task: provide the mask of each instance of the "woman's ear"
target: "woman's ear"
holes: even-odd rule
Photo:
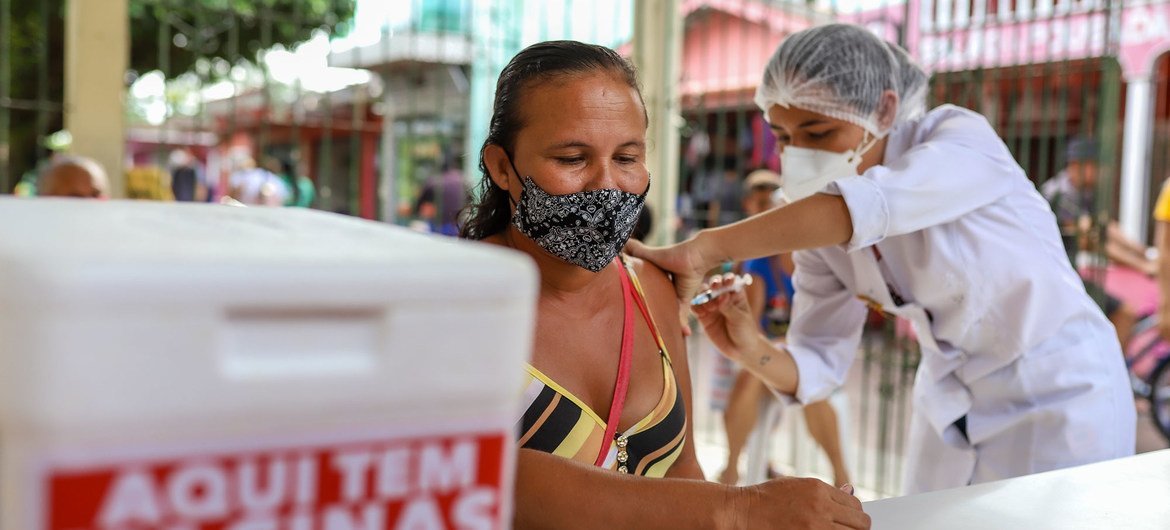
[[[494,144],[490,144],[485,147],[484,154],[484,160],[489,176],[495,185],[506,191],[510,190],[510,185],[513,180],[511,165],[508,155],[502,147]]]
[[[882,93],[878,108],[878,126],[880,131],[888,131],[893,127],[900,103],[899,98],[896,92],[892,90],[886,90]]]

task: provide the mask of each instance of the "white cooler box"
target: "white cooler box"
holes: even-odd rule
[[[385,225],[313,211],[151,203],[8,199],[0,199],[0,530],[273,530],[490,529],[510,526],[514,456],[513,431],[523,363],[530,353],[537,283],[535,269],[525,257],[500,249],[420,235]]]

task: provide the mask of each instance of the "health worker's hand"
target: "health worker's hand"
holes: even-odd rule
[[[630,239],[624,250],[631,255],[651,262],[671,274],[680,302],[686,305],[700,289],[702,282],[703,276],[713,265],[708,265],[700,250],[695,239],[669,246],[661,247],[650,247],[636,240]]]
[[[767,342],[750,310],[745,291],[743,289],[723,294],[704,304],[691,307],[712,343],[725,355],[736,362],[743,362],[745,357],[754,357],[756,352]],[[714,275],[706,284],[706,288],[714,291],[735,281],[735,274]]]

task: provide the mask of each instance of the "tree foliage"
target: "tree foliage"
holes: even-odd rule
[[[161,69],[170,77],[190,70],[198,58],[221,58],[232,62],[255,59],[257,52],[275,45],[288,47],[311,38],[316,30],[332,34],[352,19],[355,0],[130,0],[131,35],[131,68],[139,72]]]
[[[171,78],[191,70],[200,59],[222,59],[231,63],[254,60],[260,50],[279,45],[289,47],[309,39],[318,31],[334,34],[343,31],[353,15],[356,0],[129,0],[130,46],[130,70],[141,73],[158,69]],[[10,3],[12,31],[7,37],[11,52],[8,57],[0,56],[0,61],[10,61],[11,81],[10,98],[19,103],[10,108],[0,108],[0,112],[11,112],[9,175],[18,176],[35,166],[42,150],[37,147],[42,136],[61,128],[64,85],[64,40],[65,0],[17,0]]]

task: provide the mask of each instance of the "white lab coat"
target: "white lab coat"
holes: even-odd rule
[[[858,349],[866,308],[859,295],[874,300],[887,311],[912,321],[923,352],[913,391],[914,412],[907,446],[905,490],[916,493],[1011,477],[1124,456],[1134,453],[1134,407],[1122,355],[1112,326],[1086,293],[1061,244],[1053,213],[982,115],[953,106],[942,106],[890,133],[883,165],[837,181],[824,192],[840,194],[848,205],[855,233],[846,245],[796,252],[796,295],[787,342],[800,374],[796,400],[808,404],[825,398],[842,383]],[[966,415],[969,443],[952,423]],[[905,303],[896,305],[890,292],[898,293]]]

